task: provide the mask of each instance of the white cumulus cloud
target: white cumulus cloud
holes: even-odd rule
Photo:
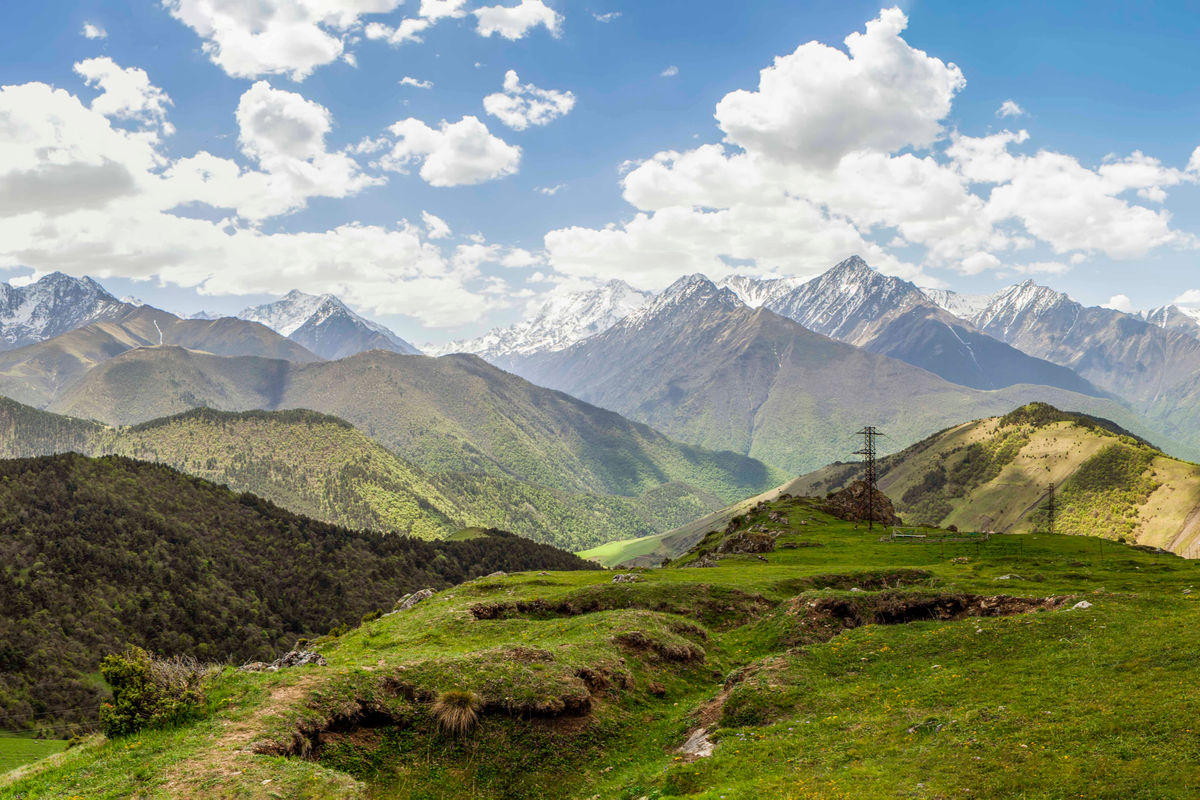
[[[522,0],[519,4],[511,7],[493,6],[479,8],[472,12],[476,16],[478,33],[486,38],[496,34],[507,39],[514,40],[522,38],[531,30],[539,25],[544,26],[554,36],[558,36],[561,30],[562,16],[540,0]]]
[[[679,75],[679,68],[675,65],[671,65],[662,70],[659,77],[673,77]]]
[[[405,76],[398,82],[402,85],[423,89],[429,89],[433,87],[433,82],[428,80],[422,80],[409,76]]]
[[[85,21],[82,27],[81,33],[85,38],[94,40],[107,38],[107,32],[102,26],[89,22]]]
[[[496,117],[507,126],[516,130],[525,130],[529,125],[542,126],[570,112],[576,103],[573,92],[541,89],[531,84],[522,84],[516,71],[508,69],[503,84],[503,91],[486,96],[483,101],[486,112]]]
[[[1133,313],[1136,311],[1130,297],[1124,294],[1116,294],[1111,297],[1107,303],[1102,304],[1102,308],[1107,308],[1127,313]]]
[[[446,187],[475,184],[513,174],[517,171],[521,156],[521,149],[491,134],[486,125],[476,117],[468,115],[453,124],[443,120],[437,130],[416,119],[410,118],[396,122],[389,129],[397,139],[390,151],[380,158],[380,165],[387,170],[405,172],[411,164],[420,162],[419,176],[433,186]]]
[[[231,77],[254,78],[266,75],[286,75],[297,81],[303,80],[316,69],[343,57],[351,33],[360,23],[361,15],[391,12],[404,0],[235,0],[161,0],[171,15],[192,29],[201,37],[205,54]]]
[[[84,78],[86,85],[100,88],[101,94],[92,101],[91,108],[102,115],[124,119],[129,119],[164,127],[167,134],[172,130],[166,120],[167,108],[171,103],[169,96],[160,88],[152,84],[146,72],[139,68],[121,68],[108,56],[84,60],[73,65],[75,72]]]

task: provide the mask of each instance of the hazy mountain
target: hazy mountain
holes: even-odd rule
[[[1200,452],[1200,340],[1176,326],[1160,327],[1136,316],[1106,308],[1086,307],[1061,292],[1027,281],[999,293],[973,321],[981,330],[1030,354],[1069,367],[1098,386],[1130,402],[1135,409],[1189,449],[1185,456],[1194,457]]]
[[[1176,330],[1200,340],[1200,309],[1182,307],[1175,305],[1166,305],[1147,311],[1139,312],[1138,316],[1148,322],[1161,328]]]
[[[13,349],[45,340],[96,321],[119,318],[134,308],[134,304],[117,299],[91,278],[75,278],[56,271],[26,286],[16,287],[0,282],[0,351]]]
[[[680,444],[651,429],[557,392],[538,387],[467,354],[434,358],[373,351],[337,361],[304,364],[252,357],[222,358],[174,347],[133,350],[98,366],[49,406],[55,412],[117,424],[132,424],[202,406],[226,410],[306,408],[341,417],[403,458],[430,472],[470,472],[526,480],[554,490],[636,496],[676,480],[719,497],[732,499],[762,489],[775,473],[760,463],[735,453],[715,453]]]
[[[1107,421],[1060,411],[1044,404],[1033,404],[1004,416],[974,421],[945,430],[881,461],[879,486],[892,499],[905,522],[957,526],[965,530],[992,530],[1010,532],[1045,530],[1048,521],[1045,509],[1050,483],[1056,484],[1056,532],[1119,538],[1168,549],[1190,558],[1200,556],[1200,466],[1172,458]],[[801,495],[825,495],[861,476],[860,464],[835,464],[780,487],[784,492]]]
[[[214,320],[185,320],[150,306],[131,308],[118,319],[90,324],[38,343],[0,353],[0,394],[37,407],[44,407],[64,393],[72,384],[97,365],[128,351],[168,346],[227,356],[253,355],[304,362],[318,360],[317,356],[295,343],[258,324],[227,317]],[[193,404],[173,410],[187,410]]]
[[[645,304],[653,297],[652,293],[639,291],[620,280],[614,280],[594,289],[562,294],[550,294],[529,309],[525,319],[507,328],[497,328],[478,338],[425,347],[426,352],[435,355],[454,353],[473,353],[502,366],[508,366],[510,359],[535,353],[557,351],[605,330]]]
[[[829,339],[766,309],[749,309],[731,292],[696,274],[678,281],[652,302],[604,332],[560,352],[540,354],[523,360],[517,367],[524,376],[648,423],[674,437],[706,447],[747,453],[786,470],[800,472],[841,457],[854,446],[852,434],[865,423],[880,425],[891,436],[886,447],[898,448],[960,420],[1003,412],[1034,399],[1054,400],[1068,406],[1106,413],[1133,426],[1140,423],[1113,401],[1048,386],[1015,386],[987,393],[954,384],[910,364]]]
[[[1073,371],[1026,354],[987,335],[935,304],[924,292],[909,282],[879,273],[855,255],[817,277],[786,289],[788,280],[767,281],[769,288],[756,292],[744,278],[738,282],[742,296],[764,299],[765,307],[795,321],[817,333],[922,367],[952,382],[979,389],[996,389],[1021,384],[1048,385],[1092,395],[1103,394]]]
[[[972,319],[987,307],[992,300],[994,295],[986,294],[963,294],[947,289],[920,287],[921,292],[939,307],[962,319],[968,320]]]
[[[241,319],[260,323],[291,339],[323,358],[336,359],[373,349],[379,349],[408,354],[419,353],[417,349],[382,325],[364,318],[354,312],[339,299],[331,294],[311,295],[294,289],[278,301],[245,309],[236,316]]]

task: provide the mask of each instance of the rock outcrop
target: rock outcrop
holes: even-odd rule
[[[872,492],[869,499],[866,481],[857,480],[846,488],[827,497],[824,503],[824,510],[836,517],[847,521],[866,522],[869,518],[884,525],[898,525],[902,522],[896,514],[891,500],[877,489]]]

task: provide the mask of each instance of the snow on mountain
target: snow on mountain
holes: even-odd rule
[[[789,277],[769,279],[762,279],[738,275],[725,278],[715,283],[720,288],[726,288],[733,292],[742,303],[753,308],[758,308],[772,303],[804,283],[804,279]]]
[[[1155,326],[1166,329],[1178,330],[1200,340],[1200,308],[1195,308],[1172,305],[1166,305],[1151,310],[1139,312],[1137,316]]]
[[[636,289],[621,280],[613,280],[595,289],[566,293],[552,293],[531,305],[525,319],[507,328],[497,328],[475,339],[457,341],[439,345],[428,345],[424,348],[431,356],[457,352],[473,353],[489,360],[561,350],[605,330],[645,305],[654,295]]]
[[[918,287],[925,296],[939,307],[962,319],[970,320],[985,310],[992,301],[996,295],[962,294],[951,290],[922,287]]]
[[[278,301],[245,309],[237,314],[237,318],[260,323],[293,340],[325,359],[336,359],[373,349],[382,349],[405,354],[419,354],[419,350],[380,324],[366,319],[355,313],[338,298],[331,294],[311,295],[297,290],[293,290]]]
[[[769,309],[799,323],[810,330],[854,344],[865,328],[887,315],[911,306],[928,302],[928,298],[910,282],[884,275],[871,268],[859,256],[852,256],[819,276],[804,283],[768,304]]]
[[[0,350],[7,350],[42,341],[97,321],[121,317],[135,307],[118,299],[89,277],[75,278],[56,271],[26,286],[13,286],[0,282]]]
[[[970,321],[980,329],[1004,341],[1008,341],[1010,334],[1019,325],[1027,325],[1028,321],[1049,314],[1077,314],[1083,307],[1064,293],[1037,284],[1030,279],[1019,284],[1011,286],[993,295],[985,308],[971,317]]]
[[[714,310],[732,310],[745,305],[735,292],[728,288],[719,286],[700,273],[695,273],[678,279],[660,294],[631,314],[621,322],[622,327],[630,330],[670,321],[680,315],[689,317],[706,308]]]

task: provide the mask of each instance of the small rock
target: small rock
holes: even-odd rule
[[[256,662],[252,662],[245,664],[238,668],[238,671],[253,672],[261,672],[269,670],[271,665],[265,662],[258,661]]]
[[[395,611],[405,611],[434,596],[435,592],[432,588],[427,588],[405,596],[398,601],[395,607]]]
[[[631,573],[621,574],[615,576],[612,580],[613,583],[629,582],[639,582],[645,579],[642,576]]]
[[[1073,605],[1071,610],[1080,609],[1080,610],[1087,609],[1093,607],[1093,604],[1085,600]]]
[[[537,573],[537,575],[542,576],[548,576],[550,573],[546,571],[541,571]]]
[[[1186,588],[1181,591],[1184,595],[1193,593],[1191,588]]]
[[[327,660],[321,655],[313,651],[301,650],[293,650],[283,656],[271,665],[277,669],[309,665],[327,666]]]
[[[993,580],[1026,580],[1022,576],[1015,574],[1005,574],[1007,575],[998,576]]]
[[[861,592],[865,591],[860,588],[856,587],[853,587],[848,591],[853,592]]]
[[[507,573],[503,571],[497,571],[484,576],[487,578],[502,578],[507,577]]]
[[[708,739],[708,734],[707,730],[703,728],[699,728],[691,733],[687,741],[676,751],[691,759],[711,757],[715,745]]]

